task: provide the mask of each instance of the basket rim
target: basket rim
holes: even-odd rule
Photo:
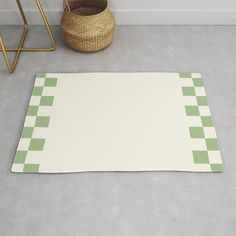
[[[72,12],[74,11],[69,11],[65,9],[64,11],[65,13],[73,15],[77,17],[81,17],[85,18],[86,16],[86,18],[91,17],[96,17],[102,14],[106,11],[109,10],[109,6],[107,0],[106,2],[106,7],[100,12],[95,14],[89,15],[81,15],[74,13]]]

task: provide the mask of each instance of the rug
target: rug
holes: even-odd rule
[[[49,173],[62,173],[96,171],[183,171],[206,172],[223,172],[223,166],[216,133],[200,73],[102,73],[66,74],[38,73],[36,79],[19,142],[12,167],[12,172]]]

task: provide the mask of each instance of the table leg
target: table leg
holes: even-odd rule
[[[50,38],[52,42],[52,47],[48,48],[24,48],[23,45],[27,35],[28,29],[28,25],[27,20],[22,7],[20,0],[16,0],[19,9],[23,20],[24,22],[24,30],[19,44],[17,48],[6,48],[4,44],[4,42],[1,36],[0,37],[0,51],[2,51],[9,73],[13,73],[16,67],[20,54],[22,51],[29,52],[45,52],[54,51],[56,48],[56,41],[54,37],[50,26],[43,10],[40,0],[35,0],[41,16],[45,25],[46,29],[49,34]],[[13,64],[11,65],[8,57],[7,54],[8,50],[9,52],[13,52],[15,51],[16,53]]]

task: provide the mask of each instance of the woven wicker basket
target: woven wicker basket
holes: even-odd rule
[[[107,0],[64,0],[64,14],[61,20],[61,27],[63,31],[65,40],[70,47],[76,50],[84,52],[93,52],[101,50],[105,48],[111,44],[114,35],[115,21],[114,17],[110,10],[108,6]]]

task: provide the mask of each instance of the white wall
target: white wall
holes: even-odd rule
[[[236,24],[236,0],[110,0],[110,5],[116,16],[118,24]],[[17,24],[20,18],[17,15],[17,8],[15,0],[1,0],[0,13],[0,24]],[[51,24],[59,24],[61,13],[62,0],[41,0]],[[39,15],[35,13],[36,7],[34,0],[21,0],[27,12],[28,17],[32,24],[40,24]]]

